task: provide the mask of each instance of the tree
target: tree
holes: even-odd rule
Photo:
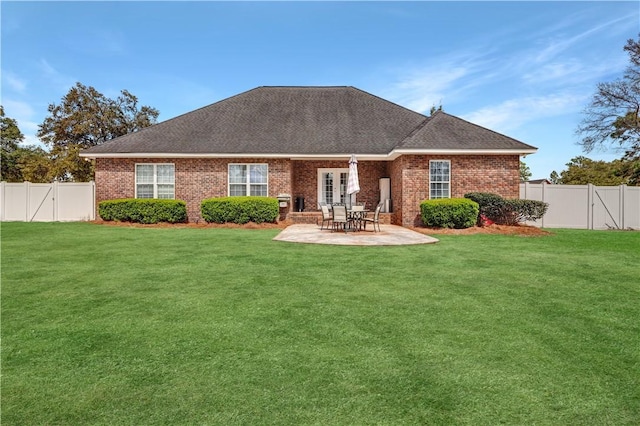
[[[20,147],[15,151],[16,165],[20,175],[19,181],[27,181],[35,183],[46,183],[52,181],[52,162],[49,156],[49,153],[40,147],[33,145],[24,147]]]
[[[565,165],[568,167],[559,174],[555,171],[551,172],[550,179],[553,183],[564,184],[592,184],[602,186],[606,186],[626,184],[634,185],[639,183],[629,177],[630,174],[628,169],[632,168],[632,161],[626,160],[615,160],[611,162],[600,161],[596,161],[583,156],[578,156],[573,158]]]
[[[95,146],[120,136],[148,127],[156,122],[159,111],[148,106],[138,107],[138,98],[125,90],[121,90],[121,95],[114,99],[108,98],[91,86],[85,86],[78,82],[62,99],[60,105],[52,104],[48,106],[49,115],[39,127],[38,136],[46,144],[51,147],[50,153],[53,164],[52,172],[55,178],[62,180],[86,181],[93,179],[93,165],[78,156],[80,150]]]
[[[12,182],[18,182],[23,180],[17,165],[16,158],[16,151],[19,147],[19,143],[23,142],[24,136],[19,129],[16,120],[5,116],[4,108],[0,104],[0,152],[1,156],[0,161],[0,180]]]
[[[640,161],[640,34],[637,42],[630,38],[623,49],[629,54],[630,63],[621,78],[612,82],[599,83],[591,102],[585,110],[585,117],[577,128],[577,134],[583,137],[580,144],[585,152],[590,152],[597,147],[605,147],[610,145],[619,146],[626,151],[623,159]]]
[[[524,161],[520,160],[520,167],[519,171],[520,175],[520,180],[521,182],[525,182],[531,179],[532,174],[530,168],[526,164]]]

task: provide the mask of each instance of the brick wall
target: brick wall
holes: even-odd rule
[[[267,163],[269,168],[269,196],[275,197],[280,193],[291,193],[292,189],[290,184],[292,174],[291,161],[284,159],[144,159],[101,159],[96,159],[96,203],[109,199],[130,198],[135,197],[135,163],[170,163],[175,164],[175,198],[186,202],[189,222],[197,222],[201,220],[200,211],[201,201],[207,198],[228,196],[227,188],[228,168],[228,163]],[[281,213],[286,215],[286,211]]]
[[[320,168],[348,168],[348,160],[341,161],[294,161],[293,166],[293,174],[294,178],[293,191],[293,197],[301,196],[305,198],[305,211],[314,211],[318,210],[318,174],[317,170]],[[379,183],[379,178],[387,176],[387,168],[388,163],[383,161],[358,161],[358,172],[360,187],[361,189],[356,198],[358,202],[365,202],[367,206],[373,209],[379,201],[380,196]]]
[[[519,198],[519,155],[469,156],[403,156],[395,160],[392,165],[392,195],[394,203],[394,223],[404,226],[417,226],[421,225],[419,205],[421,201],[429,198],[429,160],[451,160],[451,197],[458,198],[469,192],[492,192],[508,198]],[[402,191],[398,198],[397,191]]]
[[[200,220],[200,203],[205,198],[227,196],[228,163],[265,163],[269,165],[269,196],[274,197],[281,193],[292,194],[292,201],[287,209],[281,209],[281,219],[292,210],[296,195],[305,197],[305,211],[317,211],[317,168],[347,168],[347,161],[294,161],[283,159],[96,159],[96,201],[121,198],[131,198],[135,196],[135,163],[175,163],[176,181],[175,197],[187,203],[189,221],[195,222]],[[379,177],[391,177],[392,216],[390,222],[404,226],[421,225],[419,203],[429,197],[429,160],[451,160],[451,197],[462,197],[465,193],[474,191],[491,192],[510,198],[517,198],[519,194],[519,155],[473,156],[414,156],[404,155],[391,162],[379,161],[359,161],[358,165],[361,190],[357,197],[358,202],[366,202],[371,209],[379,202]]]

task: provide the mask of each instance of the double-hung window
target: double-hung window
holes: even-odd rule
[[[450,198],[450,160],[433,160],[429,162],[430,178],[430,182],[429,195],[430,199]]]
[[[229,164],[228,169],[229,196],[268,196],[268,164]]]
[[[175,168],[174,164],[136,164],[135,168],[136,190],[136,198],[148,198],[171,199],[175,199]]]

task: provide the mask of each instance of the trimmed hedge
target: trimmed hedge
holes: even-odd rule
[[[421,216],[423,223],[427,226],[431,227],[454,228],[458,229],[471,227],[475,225],[478,217],[479,207],[477,203],[471,200],[463,198],[446,199],[426,200],[420,204]]]
[[[472,200],[478,203],[480,207],[480,215],[485,217],[498,224],[513,225],[526,221],[535,221],[542,218],[548,209],[548,204],[544,202],[535,200],[513,199],[505,199],[498,195],[491,193],[474,192],[465,194],[465,198]]]
[[[98,212],[101,218],[106,221],[114,221],[133,222],[147,224],[153,224],[161,222],[176,223],[187,222],[187,215],[186,204],[184,201],[169,199],[117,199],[103,201],[99,203]]]
[[[202,201],[201,206],[201,215],[206,222],[223,223],[229,222],[239,224],[244,224],[250,222],[258,223],[269,222],[276,222],[279,212],[279,204],[276,198],[267,197],[245,196],[234,196],[230,197],[224,197],[207,199]]]

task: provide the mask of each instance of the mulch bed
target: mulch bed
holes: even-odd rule
[[[491,224],[493,225],[481,227],[477,226],[469,228],[463,229],[433,228],[417,227],[411,230],[429,235],[447,234],[456,235],[492,234],[509,235],[514,235],[530,237],[534,237],[552,235],[552,233],[533,226],[521,225],[512,226]]]
[[[553,233],[531,226],[521,225],[517,226],[493,225],[482,227],[473,227],[465,229],[456,229],[436,228],[416,227],[411,229],[417,232],[429,235],[447,234],[456,235],[491,234],[513,235],[526,236],[530,237],[550,235]],[[238,229],[283,229],[292,224],[289,220],[276,223],[267,223],[257,224],[252,222],[242,225],[230,223],[220,224],[208,223],[204,222],[198,223],[186,223],[172,224],[168,223],[148,224],[96,220],[91,222],[98,225],[138,228],[215,228]]]

